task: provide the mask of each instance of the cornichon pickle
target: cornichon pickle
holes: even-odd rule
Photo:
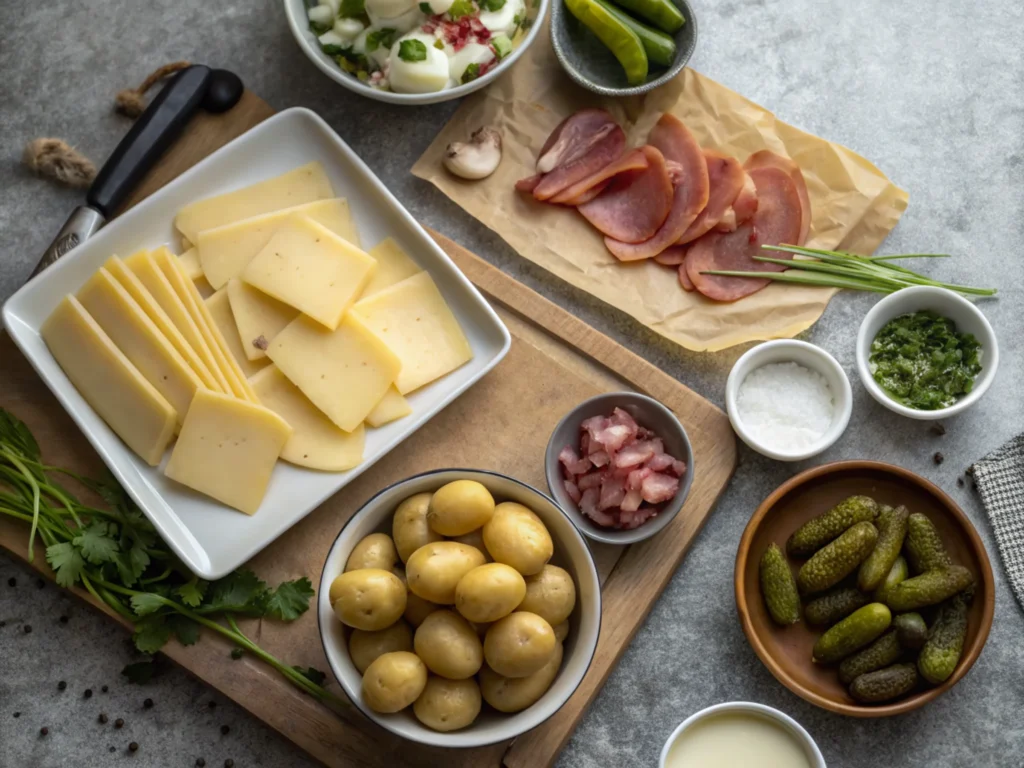
[[[891,567],[889,572],[881,584],[874,592],[874,600],[880,602],[885,602],[885,598],[887,591],[908,578],[909,574],[908,564],[903,556],[899,556]]]
[[[775,622],[783,626],[798,623],[800,616],[800,602],[794,578],[787,562],[779,547],[773,542],[762,556],[759,569],[760,585],[769,613]]]
[[[871,600],[869,596],[852,587],[838,587],[808,602],[804,608],[804,617],[809,624],[816,625],[831,625],[841,620],[866,604]]]
[[[639,36],[605,8],[592,0],[565,0],[565,7],[600,40],[612,53],[623,67],[627,83],[632,86],[645,83],[648,73],[648,57]]]
[[[675,32],[684,25],[685,19],[676,4],[670,0],[615,0],[616,4],[633,14],[649,21],[665,32],[670,34]]]
[[[943,605],[918,658],[918,668],[921,674],[930,684],[940,684],[950,677],[961,657],[967,629],[967,601],[963,596],[958,595]]]
[[[916,611],[894,615],[892,623],[900,643],[903,647],[914,650],[919,649],[925,644],[928,636],[928,628],[922,616]]]
[[[856,611],[825,632],[814,645],[812,658],[815,663],[830,664],[838,662],[872,642],[888,629],[891,622],[891,612],[883,603],[870,603]]]
[[[850,686],[850,694],[857,701],[863,703],[876,703],[889,700],[906,694],[915,687],[918,678],[916,666],[911,663],[893,665],[876,671],[866,673],[856,678]]]
[[[874,521],[878,513],[878,504],[868,496],[854,496],[846,499],[828,511],[808,521],[794,532],[787,542],[787,553],[795,557],[808,557],[842,534],[857,523]]]
[[[890,571],[893,564],[900,555],[907,529],[908,510],[903,505],[894,509],[884,505],[879,513],[876,524],[878,529],[878,540],[870,555],[860,566],[858,577],[858,585],[861,590],[868,592],[875,590],[883,581]]]
[[[633,31],[639,37],[650,62],[666,67],[671,66],[676,54],[676,44],[672,37],[660,31],[638,21],[606,0],[594,0],[613,16]]]
[[[873,549],[877,540],[877,529],[869,522],[858,522],[836,539],[819,550],[802,566],[798,574],[797,583],[801,592],[805,594],[823,591],[836,584],[857,568]]]
[[[908,562],[915,575],[942,568],[948,567],[954,564],[946,549],[936,528],[928,517],[919,513],[913,513],[908,519],[905,546]]]
[[[895,630],[890,630],[884,634],[864,649],[845,659],[839,664],[839,677],[842,683],[848,685],[856,678],[863,674],[877,670],[895,663],[900,657],[903,651]]]
[[[941,602],[966,589],[972,585],[974,580],[969,570],[962,566],[952,566],[942,569],[929,571],[901,582],[887,592],[885,601],[891,610],[898,612],[912,611]]]

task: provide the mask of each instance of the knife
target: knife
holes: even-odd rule
[[[98,173],[86,195],[86,204],[75,208],[29,277],[34,277],[98,231],[117,211],[135,187],[178,136],[198,107],[212,113],[226,112],[238,102],[244,90],[241,79],[230,71],[199,65],[194,65],[178,72],[153,100],[119,144]]]

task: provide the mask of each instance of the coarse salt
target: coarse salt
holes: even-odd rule
[[[793,362],[767,364],[749,373],[740,385],[737,396],[738,419],[757,442],[769,449],[784,453],[793,453],[810,446],[823,436],[831,424],[834,410],[833,394],[826,378],[819,373]]]

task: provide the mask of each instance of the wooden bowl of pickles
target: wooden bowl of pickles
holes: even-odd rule
[[[823,465],[796,475],[773,492],[758,508],[745,529],[738,548],[734,576],[737,607],[744,632],[757,655],[779,681],[802,698],[827,710],[855,717],[884,717],[917,709],[954,686],[972,667],[987,640],[994,614],[994,583],[990,561],[977,531],[953,499],[929,481],[905,469],[874,461],[845,461]]]

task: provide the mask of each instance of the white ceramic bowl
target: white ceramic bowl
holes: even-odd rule
[[[336,62],[321,50],[317,38],[309,28],[306,4],[304,0],[284,0],[284,9],[293,35],[302,51],[313,64],[331,79],[353,92],[371,99],[395,104],[412,105],[434,104],[461,98],[486,86],[511,68],[517,60],[537,38],[548,10],[550,0],[540,0],[535,4],[529,0],[526,2],[528,17],[533,23],[510,54],[489,72],[471,82],[438,92],[419,94],[405,94],[371,88],[340,68]]]
[[[849,381],[843,369],[832,355],[816,345],[797,340],[776,340],[765,342],[752,348],[739,358],[730,372],[726,386],[726,405],[732,427],[744,442],[755,451],[779,461],[796,461],[809,458],[825,450],[837,441],[847,427],[852,411],[852,393]],[[834,405],[832,421],[829,427],[821,437],[811,445],[795,452],[783,452],[762,444],[746,429],[739,417],[737,401],[740,386],[751,372],[767,364],[793,362],[821,374],[827,381],[832,392]]]
[[[410,477],[384,489],[364,504],[343,527],[329,553],[321,577],[318,601],[318,617],[321,639],[331,669],[351,701],[370,719],[395,734],[420,743],[442,747],[471,748],[512,739],[537,726],[556,713],[575,691],[589,668],[594,655],[600,630],[601,616],[600,582],[594,561],[586,541],[561,509],[551,499],[527,484],[498,473],[468,469],[444,469]],[[569,619],[570,631],[565,641],[562,666],[552,686],[535,704],[516,714],[500,714],[486,705],[475,722],[463,730],[444,733],[425,728],[409,710],[394,714],[380,714],[369,709],[362,701],[361,676],[349,657],[346,630],[336,618],[329,601],[330,583],[342,571],[354,546],[369,533],[391,532],[393,512],[400,502],[417,493],[434,490],[457,479],[472,479],[484,484],[498,501],[515,501],[533,510],[547,526],[555,545],[555,552],[551,562],[567,570],[573,577],[577,592],[577,603]]]
[[[666,768],[666,759],[671,748],[682,733],[699,721],[715,715],[726,713],[747,713],[776,721],[802,745],[811,768],[826,768],[825,760],[820,750],[808,732],[792,718],[781,711],[765,705],[751,702],[727,702],[708,707],[692,715],[681,723],[673,732],[664,745],[659,761],[659,768]]]
[[[875,400],[893,412],[916,420],[939,420],[961,413],[979,400],[994,380],[999,360],[998,344],[992,326],[979,309],[970,301],[947,289],[928,286],[917,286],[900,290],[881,299],[865,316],[860,326],[856,346],[856,363],[863,385]],[[982,367],[971,392],[947,408],[929,411],[910,408],[891,399],[874,380],[869,366],[870,348],[875,337],[885,324],[897,316],[928,309],[954,321],[959,331],[972,334],[981,344],[980,360]]]

